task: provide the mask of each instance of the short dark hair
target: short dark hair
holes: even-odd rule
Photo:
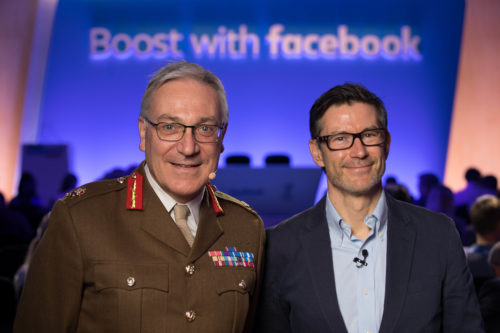
[[[493,195],[486,194],[477,198],[471,207],[470,212],[470,219],[476,233],[483,235],[493,232],[497,231],[500,221],[500,200]]]
[[[311,138],[315,138],[319,136],[321,130],[318,125],[318,121],[323,117],[328,108],[336,104],[336,106],[346,104],[350,105],[355,102],[365,103],[376,107],[378,126],[387,130],[387,113],[384,105],[381,99],[361,85],[352,83],[347,83],[342,85],[338,85],[330,89],[321,95],[315,102],[311,108],[310,113],[310,128]]]
[[[481,177],[481,174],[479,170],[475,168],[471,167],[472,168],[468,168],[465,173],[465,179],[468,181],[466,182],[476,181],[480,181]]]

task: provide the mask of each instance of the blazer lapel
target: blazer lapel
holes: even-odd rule
[[[406,297],[412,263],[415,237],[415,231],[412,229],[409,217],[404,214],[404,208],[394,199],[390,195],[386,195],[388,207],[387,244],[386,283],[385,292],[384,311],[380,329],[380,333],[394,331],[394,327],[398,319]]]
[[[334,275],[334,269],[332,262],[331,244],[328,227],[326,220],[325,206],[326,196],[313,208],[313,213],[307,222],[308,230],[302,235],[303,248],[307,253],[307,264],[310,274],[313,288],[327,323],[332,331],[338,332],[339,325],[343,327],[343,332],[347,332],[340,310],[337,299]]]

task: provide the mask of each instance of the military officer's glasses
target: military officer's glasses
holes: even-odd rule
[[[328,149],[333,151],[340,150],[348,149],[352,147],[354,143],[355,138],[359,138],[361,142],[364,146],[375,146],[383,144],[385,142],[387,133],[386,129],[382,128],[378,128],[374,129],[370,129],[357,133],[352,133],[342,132],[330,135],[316,137],[317,142],[326,142]]]
[[[159,139],[163,141],[167,141],[172,142],[179,141],[183,138],[186,128],[191,128],[194,140],[200,143],[213,143],[218,142],[222,133],[223,127],[216,125],[206,124],[202,124],[189,126],[178,123],[174,123],[162,122],[155,123],[146,118],[144,118],[147,122],[155,128]]]

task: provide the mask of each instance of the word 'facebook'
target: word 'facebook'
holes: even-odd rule
[[[397,34],[388,34],[384,36],[378,36],[374,34],[367,34],[360,36],[350,32],[347,25],[339,25],[335,34],[319,34],[315,33],[305,34],[287,32],[283,24],[273,24],[268,30],[262,41],[258,35],[249,31],[248,26],[240,25],[236,31],[221,25],[214,34],[203,33],[199,34],[194,33],[184,34],[175,29],[154,34],[140,33],[133,35],[122,33],[113,34],[109,29],[102,27],[91,28],[89,36],[90,54],[91,59],[106,59],[112,57],[124,59],[132,57],[143,58],[183,58],[188,53],[197,58],[228,58],[235,59],[258,58],[265,52],[269,58],[276,59],[280,58],[291,59],[354,59],[360,57],[371,59],[382,57],[392,60],[403,59],[420,60],[422,56],[420,50],[421,37],[417,35],[413,35],[410,26],[402,26]],[[266,44],[264,49],[260,44]]]

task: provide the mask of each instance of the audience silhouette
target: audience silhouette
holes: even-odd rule
[[[477,290],[486,327],[486,332],[500,332],[500,241],[500,204],[497,178],[493,175],[482,176],[478,168],[468,168],[465,173],[467,186],[454,194],[451,190],[440,182],[438,177],[432,173],[421,173],[418,179],[419,199],[415,200],[406,186],[398,182],[395,176],[387,177],[384,187],[387,193],[399,200],[417,204],[434,211],[446,214],[454,220],[458,231],[461,235],[469,266]],[[68,173],[63,179],[59,192],[49,203],[47,208],[42,205],[37,195],[36,181],[30,173],[24,172],[20,179],[17,195],[8,205],[0,192],[0,282],[2,293],[0,324],[0,331],[9,331],[14,317],[17,298],[21,293],[31,256],[47,227],[50,209],[55,201],[76,187],[78,180],[74,174]],[[128,175],[136,166],[132,165],[127,169],[116,168],[106,172],[102,178],[116,178]]]

